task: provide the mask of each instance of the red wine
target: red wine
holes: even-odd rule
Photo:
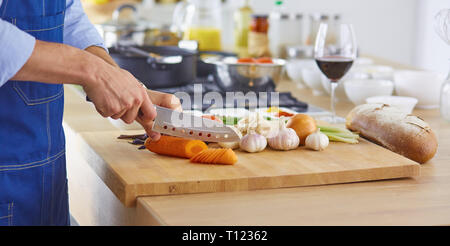
[[[320,69],[325,75],[325,76],[333,82],[336,82],[342,78],[348,71],[351,67],[353,63],[353,59],[344,57],[332,56],[328,57],[316,58],[316,62],[318,65]]]

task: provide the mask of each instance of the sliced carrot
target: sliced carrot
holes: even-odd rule
[[[222,151],[215,151],[209,156],[208,161],[210,163],[214,163],[220,155],[222,155],[222,153],[221,153]],[[219,150],[221,150],[220,148]]]
[[[218,160],[217,158],[223,153],[221,153],[223,149],[217,149],[211,152],[213,153],[210,154],[207,162],[210,163],[214,163]]]
[[[191,158],[202,151],[208,148],[206,144],[202,141],[198,140],[193,140],[176,137],[170,136],[161,136],[158,141],[152,141],[149,137],[145,142],[145,147],[149,150],[155,153],[165,155],[186,158]]]
[[[202,162],[206,162],[209,155],[209,151],[202,151],[199,157],[199,161]]]
[[[220,161],[226,164],[233,164],[237,162],[237,160],[238,160],[236,155],[232,149],[227,149],[225,154],[222,156]]]
[[[213,162],[217,162],[220,161],[222,156],[226,153],[227,149],[225,148],[221,149],[219,150],[221,151],[217,151],[217,153],[214,157]]]
[[[198,160],[198,155],[193,156],[190,160],[190,161],[195,162]]]
[[[206,149],[191,158],[190,161],[196,163],[222,164],[232,165],[236,163],[237,161],[237,157],[233,150],[228,148],[226,149]]]

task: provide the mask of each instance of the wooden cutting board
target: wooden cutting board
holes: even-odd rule
[[[237,150],[238,162],[234,165],[218,165],[196,164],[190,163],[188,159],[177,158],[158,155],[146,150],[138,150],[137,146],[129,144],[126,140],[116,139],[121,134],[134,134],[143,132],[130,131],[88,132],[80,134],[79,144],[81,152],[99,176],[113,192],[127,207],[134,206],[137,196],[144,196],[212,192],[237,191],[275,188],[331,184],[418,176],[420,172],[419,164],[384,148],[362,139],[359,144],[348,144],[331,142],[327,149],[320,152],[308,150],[302,147],[289,151],[276,151],[268,148],[264,151],[259,153],[248,153]]]

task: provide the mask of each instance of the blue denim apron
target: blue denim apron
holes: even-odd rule
[[[0,225],[69,225],[69,217],[66,172],[65,161],[65,140],[62,126],[63,106],[63,85],[55,85],[33,82],[9,81],[0,88]],[[0,9],[0,18],[9,22],[40,40],[63,43],[64,14],[66,6],[66,0],[4,0]]]

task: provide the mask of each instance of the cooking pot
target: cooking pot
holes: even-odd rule
[[[129,4],[123,4],[114,11],[112,15],[112,20],[104,23],[95,25],[104,40],[106,47],[112,47],[116,43],[120,41],[123,43],[126,42],[136,45],[152,45],[155,41],[156,37],[161,34],[161,27],[147,21],[137,20],[135,16],[137,11],[136,6]],[[131,9],[133,12],[132,18],[128,19],[120,18],[121,12],[127,9]]]

